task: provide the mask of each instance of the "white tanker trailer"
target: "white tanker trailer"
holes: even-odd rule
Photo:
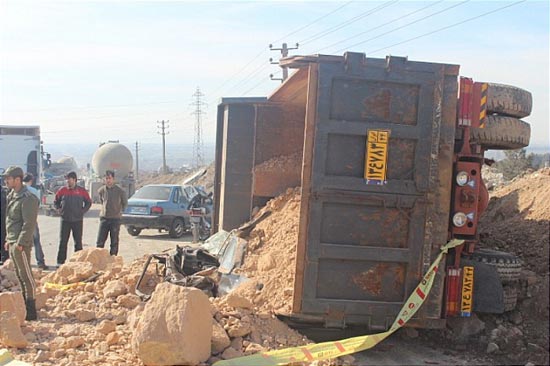
[[[111,170],[115,172],[115,182],[123,188],[127,193],[129,198],[135,192],[135,182],[133,172],[133,157],[130,150],[125,146],[115,141],[110,141],[102,144],[94,154],[92,160],[90,178],[87,184],[87,188],[91,197],[93,202],[99,202],[98,191],[99,187],[103,184],[103,178],[107,170]]]

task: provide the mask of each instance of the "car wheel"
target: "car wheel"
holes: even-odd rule
[[[178,238],[182,237],[185,231],[185,224],[182,218],[175,218],[172,223],[169,232],[169,236],[173,238]]]
[[[127,229],[128,233],[132,236],[137,236],[141,233],[142,229],[137,228],[133,226],[128,226]]]

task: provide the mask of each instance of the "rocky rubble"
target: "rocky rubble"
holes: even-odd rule
[[[235,292],[220,298],[209,298],[198,289],[181,287],[166,283],[159,284],[159,279],[151,268],[144,280],[149,293],[155,289],[150,300],[144,304],[135,293],[135,286],[144,264],[145,257],[125,267],[119,257],[110,257],[106,249],[89,248],[77,253],[64,265],[52,273],[35,271],[40,300],[38,304],[39,321],[24,322],[24,313],[14,312],[13,308],[24,309],[21,294],[13,282],[1,287],[0,308],[0,347],[7,347],[16,359],[40,366],[96,365],[118,366],[127,365],[168,365],[172,364],[209,365],[220,359],[226,359],[268,350],[310,343],[308,339],[289,328],[275,317],[271,311],[261,309],[250,300]],[[8,261],[0,270],[4,285],[12,275],[12,266]],[[79,274],[78,268],[86,270]],[[46,282],[57,284],[45,286]]]

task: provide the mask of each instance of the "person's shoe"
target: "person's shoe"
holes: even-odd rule
[[[26,320],[29,321],[37,320],[37,317],[36,304],[34,299],[27,299],[26,301],[25,299],[26,309]]]
[[[44,263],[40,263],[42,264],[38,264],[38,267],[43,270],[49,270],[49,267]]]

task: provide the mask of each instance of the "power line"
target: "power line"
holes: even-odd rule
[[[25,109],[21,109],[15,108],[14,111],[23,111],[23,112],[27,111],[31,112],[44,111],[53,111],[62,109],[63,110],[74,110],[87,109],[110,108],[119,108],[135,106],[151,105],[166,104],[170,104],[177,103],[177,101],[165,101],[163,102],[139,103],[134,104],[112,105],[103,105],[89,106],[69,107],[47,108],[41,108],[33,109],[35,108]]]
[[[364,31],[347,38],[324,47],[320,49],[314,53],[319,53],[324,50],[331,48],[337,45],[355,38],[368,33],[374,30],[381,28],[385,26],[396,22],[407,17],[422,11],[426,9],[436,5],[444,1],[444,0],[439,1],[430,3],[426,6],[401,16],[390,21]]]
[[[304,26],[300,27],[280,38],[270,43],[276,43],[307,28],[330,15],[331,15],[352,3],[354,1],[350,1],[324,15],[316,19]],[[234,74],[227,79],[221,84],[217,87],[211,93],[212,95],[216,92],[220,90],[232,80],[246,69],[258,59],[262,55],[268,51],[264,49],[255,56]],[[260,64],[252,73],[253,74],[256,70],[264,64]],[[237,84],[242,86],[242,81]],[[244,77],[248,79],[250,75]],[[234,85],[233,89],[237,87]],[[213,102],[214,100],[210,101]]]
[[[288,38],[288,37],[297,33],[307,28],[321,20],[333,14],[352,3],[354,1],[349,1],[330,12],[324,15],[305,25],[291,32],[276,40],[270,43],[277,43]]]
[[[221,84],[217,87],[211,92],[213,94],[219,90],[223,88],[223,87],[237,76],[262,55],[263,54],[268,51],[266,49],[262,49],[258,54],[251,59],[251,60],[228,79]]]
[[[262,78],[259,82],[243,93],[242,94],[243,96],[254,90],[262,84],[268,81],[273,80],[271,79],[264,79]],[[278,71],[273,74],[269,75],[271,76],[274,76],[280,74],[281,72],[282,71]]]
[[[297,43],[301,45],[307,44],[319,39],[327,35],[336,31],[352,24],[381,10],[394,4],[398,2],[398,0],[393,0],[387,2],[367,11],[360,14],[350,19],[335,26],[324,31],[318,33]]]
[[[393,29],[378,35],[344,48],[335,51],[335,53],[338,53],[356,46],[361,45],[375,39],[377,39],[385,35],[389,34],[417,23],[424,20],[452,9],[459,6],[463,5],[469,2],[471,0],[467,0],[460,3],[452,5],[448,7],[416,20],[399,27]]]
[[[495,13],[504,9],[526,2],[528,0],[522,0],[517,2],[498,8],[464,20],[435,30],[430,32],[425,33],[421,35],[414,37],[408,39],[388,46],[371,51],[368,52],[371,54],[389,48],[406,43],[441,31],[466,23],[485,16],[491,14]]]
[[[233,88],[236,89],[240,87],[245,85],[252,80],[262,72],[272,65],[268,63],[265,64],[261,65],[259,65],[260,67],[256,69],[254,73],[250,74],[246,79],[244,79],[238,84]]]

